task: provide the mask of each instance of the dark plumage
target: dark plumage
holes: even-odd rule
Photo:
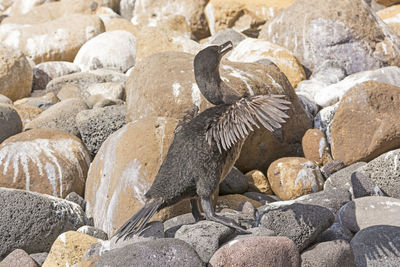
[[[143,208],[128,220],[117,232],[118,238],[140,233],[149,219],[159,210],[187,198],[191,198],[192,212],[197,221],[202,218],[198,210],[196,198],[199,197],[206,218],[234,228],[240,231],[245,231],[232,220],[215,214],[211,202],[211,198],[218,185],[226,176],[232,168],[240,153],[243,144],[249,132],[260,124],[270,131],[279,128],[288,116],[282,111],[288,109],[289,102],[279,95],[268,95],[254,96],[242,98],[237,92],[226,85],[220,78],[219,69],[220,60],[225,53],[232,49],[232,43],[228,42],[220,46],[211,46],[199,52],[195,57],[194,64],[195,78],[201,92],[214,106],[197,115],[198,109],[191,109],[180,122],[175,131],[175,135],[168,152],[151,187],[145,195],[147,201]]]

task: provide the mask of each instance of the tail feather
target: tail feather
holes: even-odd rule
[[[158,200],[151,200],[146,203],[142,209],[141,209],[128,220],[124,225],[120,227],[115,234],[117,237],[117,241],[122,238],[125,239],[133,235],[138,234],[143,230],[146,224],[150,219],[158,210],[162,203],[162,201]]]

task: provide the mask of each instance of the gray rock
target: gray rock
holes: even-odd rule
[[[62,101],[71,98],[82,98],[81,93],[80,87],[78,85],[74,84],[65,84],[65,86],[64,84],[58,93],[57,92],[57,97]],[[88,106],[90,107],[89,104]]]
[[[0,267],[12,267],[12,266],[16,267],[20,266],[27,267],[38,267],[37,263],[23,250],[19,249],[16,249],[7,256],[4,260],[0,262]]]
[[[345,166],[343,162],[341,161],[334,160],[327,163],[320,169],[321,171],[321,172],[325,178],[326,179],[334,173],[344,168]]]
[[[345,267],[354,267],[354,256],[351,248],[349,243],[343,240],[336,240],[334,241],[330,241],[317,244],[308,249],[301,254],[301,267],[312,267],[316,266],[333,267],[338,267],[336,266]]]
[[[88,108],[84,101],[80,99],[76,98],[72,98],[58,103],[52,106],[43,112],[37,117],[25,125],[25,130],[29,129],[38,128],[46,128],[62,130],[71,134],[75,135],[79,137],[79,131],[76,122],[76,115],[83,110],[85,110]]]
[[[365,228],[376,225],[387,225],[400,227],[400,199],[380,196],[371,196],[367,197],[358,198],[348,203],[339,210],[339,220],[344,227],[355,233]]]
[[[77,204],[81,207],[84,212],[86,208],[86,202],[81,196],[74,192],[70,192],[65,198],[65,200],[67,200],[73,202]]]
[[[9,98],[6,96],[2,94],[0,94],[0,103],[7,104],[11,104],[12,106],[13,102],[10,98]]]
[[[221,243],[225,241],[234,233],[233,229],[222,224],[211,221],[201,221],[191,225],[184,225],[175,233],[175,238],[185,241],[193,247],[204,262],[208,262],[211,257],[218,249]]]
[[[320,206],[295,203],[290,205],[276,208],[268,211],[262,215],[260,224],[264,227],[272,230],[279,236],[285,236],[294,241],[299,251],[301,251],[308,247],[309,244],[316,240],[320,233],[327,229],[334,221],[334,214],[328,209]]]
[[[0,103],[0,143],[2,142],[9,137],[21,132],[22,130],[22,122],[20,117],[18,113],[13,107],[12,105]]]
[[[267,195],[262,193],[256,192],[245,192],[243,195],[249,198],[257,201],[263,204],[264,205],[278,201],[280,201],[279,197],[278,197],[274,195]]]
[[[96,228],[92,226],[85,225],[85,226],[80,227],[77,231],[91,236],[99,239],[106,240],[108,239],[108,235],[103,230]]]
[[[241,234],[235,233],[235,235],[233,239],[230,240],[237,240],[254,236],[276,236],[276,233],[272,230],[261,226],[259,227],[254,227],[246,230],[250,232],[249,234]]]
[[[379,187],[385,194],[391,197],[400,198],[400,149],[396,149],[381,155],[368,163],[368,164],[356,170],[362,172],[363,172],[369,176]]]
[[[45,110],[52,106],[60,101],[54,93],[49,93],[39,96],[33,96],[25,98],[15,101],[15,105],[24,104],[33,106],[41,108],[43,110]]]
[[[340,222],[335,222],[318,237],[317,242],[324,242],[336,240],[344,240],[350,242],[354,235],[346,228],[344,228]]]
[[[232,169],[225,179],[220,183],[219,188],[219,195],[236,194],[241,194],[247,191],[249,186],[248,181],[244,174],[241,172],[235,167],[232,168]]]
[[[228,41],[232,42],[234,47],[235,47],[242,41],[247,38],[245,35],[233,29],[228,28],[228,29],[220,31],[214,35],[210,37],[209,41],[207,42],[210,44],[216,45],[220,45]]]
[[[47,62],[43,62],[37,65],[33,69],[33,81],[32,90],[44,90],[49,82],[54,78],[74,73],[80,72],[80,68],[76,65],[70,62],[64,61],[51,61]]]
[[[351,183],[353,191],[353,198],[357,198],[367,196],[383,196],[384,194],[374,181],[365,174],[361,172],[357,172],[352,173],[351,178]]]
[[[384,225],[379,225],[366,228],[358,232],[350,242],[355,258],[355,267],[385,267],[400,266],[400,227]]]
[[[243,228],[248,229],[249,229],[255,225],[256,214],[257,215],[258,215],[258,211],[256,211],[250,214],[228,208],[224,208],[220,211],[215,213],[218,215],[229,218],[233,220]],[[242,209],[242,207],[239,208]]]
[[[132,244],[119,249],[115,249],[104,253],[100,257],[95,266],[117,266],[121,267],[136,266],[140,266],[157,267],[161,266],[166,267],[185,266],[190,267],[205,266],[205,265],[192,247],[182,240],[169,238],[155,240],[145,241]]]
[[[317,113],[318,113],[319,109],[318,105],[314,102],[310,100],[306,97],[301,95],[298,95],[298,97],[306,112],[310,119],[313,120]]]
[[[329,144],[332,144],[331,133],[331,128],[333,119],[339,105],[339,103],[336,103],[336,104],[326,107],[320,110],[314,118],[314,128],[320,129],[320,130],[326,134],[327,140]]]
[[[175,237],[175,235],[176,231],[180,229],[180,227],[187,224],[191,224],[195,223],[195,220],[192,214],[193,213],[187,213],[172,218],[164,222],[165,236],[168,237]]]
[[[84,110],[78,113],[76,117],[76,123],[80,133],[83,141],[91,153],[95,155],[98,151],[103,142],[107,139],[107,137],[120,128],[125,124],[126,109],[124,105],[115,105],[102,108],[96,108],[89,110]]]
[[[43,252],[39,253],[35,253],[28,255],[40,266],[42,266],[48,255],[48,253],[46,252]]]
[[[364,162],[357,162],[332,174],[325,182],[324,187],[324,191],[328,191],[335,188],[349,191],[352,195],[353,197],[353,189],[351,181],[351,176],[353,172],[354,172],[367,163]]]
[[[338,82],[344,79],[347,75],[346,71],[337,61],[331,60],[327,60],[320,65],[316,67],[310,79],[313,79],[318,80],[326,84],[333,84]]]
[[[72,202],[42,194],[14,189],[0,188],[0,259],[5,256],[13,250],[17,248],[23,249],[28,253],[47,252],[53,243],[60,234],[69,230],[76,230],[87,223],[87,218],[80,206]]]
[[[86,100],[87,105],[91,108],[98,108],[115,105],[124,105],[125,103],[124,101],[117,99],[110,99],[106,98],[101,95],[97,94],[99,95],[93,95],[89,96]]]
[[[56,94],[61,90],[64,85],[69,83],[74,84],[78,86],[83,90],[87,88],[92,84],[97,83],[114,82],[124,84],[127,78],[125,75],[119,72],[110,70],[102,69],[98,69],[92,71],[76,73],[71,74],[59,77],[54,79],[50,81],[46,87],[46,92],[53,92]]]

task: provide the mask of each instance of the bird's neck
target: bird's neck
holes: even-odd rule
[[[204,97],[210,102],[215,105],[226,104],[231,104],[235,102],[241,98],[241,95],[236,92],[235,90],[230,87],[220,78],[219,71],[215,71],[212,75],[208,75],[199,79],[196,79],[200,90]]]

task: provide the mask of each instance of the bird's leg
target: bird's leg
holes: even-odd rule
[[[204,220],[205,218],[206,217],[202,216],[199,210],[197,199],[193,198],[191,199],[190,200],[191,207],[192,211],[192,214],[195,219],[196,223],[197,222],[201,220]]]
[[[207,219],[213,221],[220,223],[224,225],[235,229],[243,233],[251,233],[240,226],[232,219],[221,216],[216,215],[212,206],[211,199],[210,197],[201,197],[201,205]]]

